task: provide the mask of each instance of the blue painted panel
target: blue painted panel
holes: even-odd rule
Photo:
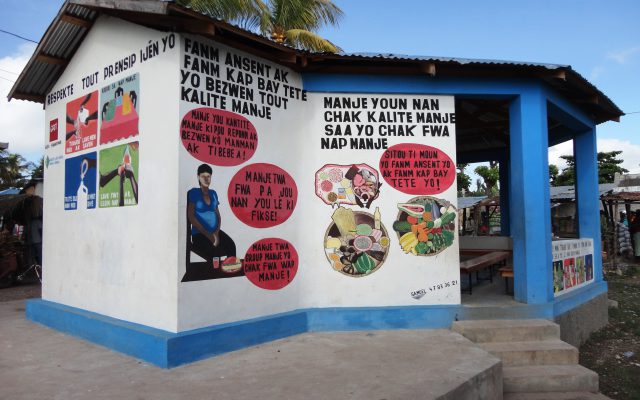
[[[442,306],[418,306],[396,307],[362,308],[335,308],[313,309],[307,310],[309,331],[342,331],[365,330],[394,329],[448,328],[455,319],[460,307],[456,305],[444,305]]]
[[[544,87],[544,93],[550,104],[549,108],[549,112],[553,117],[561,122],[568,127],[575,131],[581,131],[590,128],[594,126],[594,122],[590,119],[586,113],[574,105],[559,94],[547,87]]]
[[[371,93],[443,94],[454,95],[470,98],[477,97],[486,99],[493,98],[510,98],[521,92],[521,86],[530,85],[532,81],[520,79],[481,79],[459,78],[455,79],[438,77],[434,78],[424,75],[405,75],[401,76],[373,75],[342,75],[312,74],[303,74],[303,86],[305,90],[314,92]]]
[[[44,300],[28,300],[26,304],[26,318],[30,320],[60,331],[95,343],[106,347],[144,360],[160,367],[167,368],[169,365],[168,361],[167,340],[173,336],[171,333],[142,325],[130,323],[87,311]]]
[[[553,303],[554,316],[559,316],[589,301],[598,296],[607,292],[608,288],[607,283],[603,281],[599,282],[596,282],[557,297]]]
[[[594,128],[576,135],[574,139],[574,148],[576,175],[576,199],[578,230],[580,238],[592,238],[594,242],[594,279],[597,281],[603,281],[601,249],[600,210],[598,179],[598,171],[596,137],[596,132]]]
[[[509,187],[511,235],[513,240],[514,286],[516,300],[530,304],[538,304],[550,302],[553,298],[550,207],[548,161],[548,138],[546,106],[546,99],[540,87],[532,86],[510,103],[510,183]]]
[[[168,348],[168,367],[173,367],[224,353],[307,332],[307,314],[303,311],[293,312],[204,328],[180,333],[170,340]]]

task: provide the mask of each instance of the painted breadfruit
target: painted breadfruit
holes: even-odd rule
[[[411,230],[411,225],[409,222],[405,221],[395,221],[393,224],[393,230],[397,231],[398,232],[407,232]]]
[[[397,206],[399,210],[404,212],[411,216],[415,217],[416,218],[422,218],[422,216],[425,210],[425,206],[420,204],[406,203],[401,203],[397,205]]]
[[[367,254],[366,253],[362,253],[358,258],[355,263],[355,267],[359,273],[364,274],[368,272],[369,272],[375,268],[375,263],[373,259]]]

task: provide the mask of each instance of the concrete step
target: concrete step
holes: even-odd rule
[[[523,320],[483,320],[455,321],[452,325],[452,330],[461,334],[470,340],[477,343],[498,342],[519,342],[541,340],[560,339],[560,326],[548,320],[540,319],[525,319]]]
[[[600,393],[582,392],[549,392],[545,393],[506,393],[503,398],[503,400],[611,400],[610,398]]]
[[[503,367],[503,385],[504,393],[523,392],[559,392],[563,391],[567,392],[576,391],[598,392],[598,377],[597,373],[579,365],[534,365],[530,366],[507,366]]]
[[[579,352],[576,348],[558,339],[553,340],[516,342],[501,342],[479,343],[479,347],[494,355],[502,360],[504,366],[545,365],[557,365],[578,364]]]

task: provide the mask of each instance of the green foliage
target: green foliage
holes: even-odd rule
[[[622,151],[612,151],[610,152],[598,152],[597,156],[598,168],[598,175],[599,183],[613,183],[614,181],[615,173],[627,173],[628,170],[620,166],[624,161],[618,158],[622,153]],[[560,157],[565,161],[567,165],[552,183],[553,186],[558,186],[575,185],[575,158],[571,155],[564,155]]]
[[[464,193],[468,193],[470,189],[471,184],[471,180],[470,176],[465,173],[465,169],[469,164],[457,164],[457,192],[460,197],[463,193],[464,189]]]
[[[499,167],[497,162],[492,161],[489,166],[482,165],[475,168],[474,172],[482,178],[483,184],[478,189],[483,191],[485,195],[492,196],[498,194]]]
[[[32,171],[36,166],[32,163],[26,161],[21,155],[9,152],[5,150],[0,150],[0,191],[11,187],[22,188],[28,181]]]
[[[559,170],[557,166],[553,164],[549,164],[549,181],[551,186],[557,186],[555,183],[557,179],[559,174]]]
[[[339,47],[314,33],[324,25],[337,26],[339,20],[343,14],[341,9],[330,0],[179,0],[179,4],[186,6],[212,17],[236,24],[246,29],[258,28],[261,33],[275,41],[297,48],[318,52],[328,52],[335,53],[340,51]]]

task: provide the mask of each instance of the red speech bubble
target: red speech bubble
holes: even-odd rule
[[[292,214],[297,202],[297,187],[295,181],[287,172],[275,165],[264,163],[254,163],[246,166],[239,170],[231,180],[228,190],[228,198],[232,211],[241,221],[250,226],[258,228],[265,228],[278,225],[286,221]]]
[[[219,166],[237,166],[251,158],[255,152],[258,144],[258,139],[256,129],[248,119],[232,112],[204,107],[192,110],[185,114],[181,123],[180,133],[183,145],[192,156],[203,162]]]
[[[380,161],[380,170],[384,179],[389,185],[406,194],[419,195],[428,195],[441,193],[448,189],[455,181],[456,173],[455,164],[449,156],[441,150],[427,145],[408,143],[402,143],[391,147],[384,152]]]
[[[261,288],[271,290],[276,290],[281,289],[289,284],[295,276],[298,268],[298,255],[296,250],[292,244],[285,240],[277,238],[266,238],[253,243],[248,250],[243,261],[243,267],[245,275],[253,284]]]

